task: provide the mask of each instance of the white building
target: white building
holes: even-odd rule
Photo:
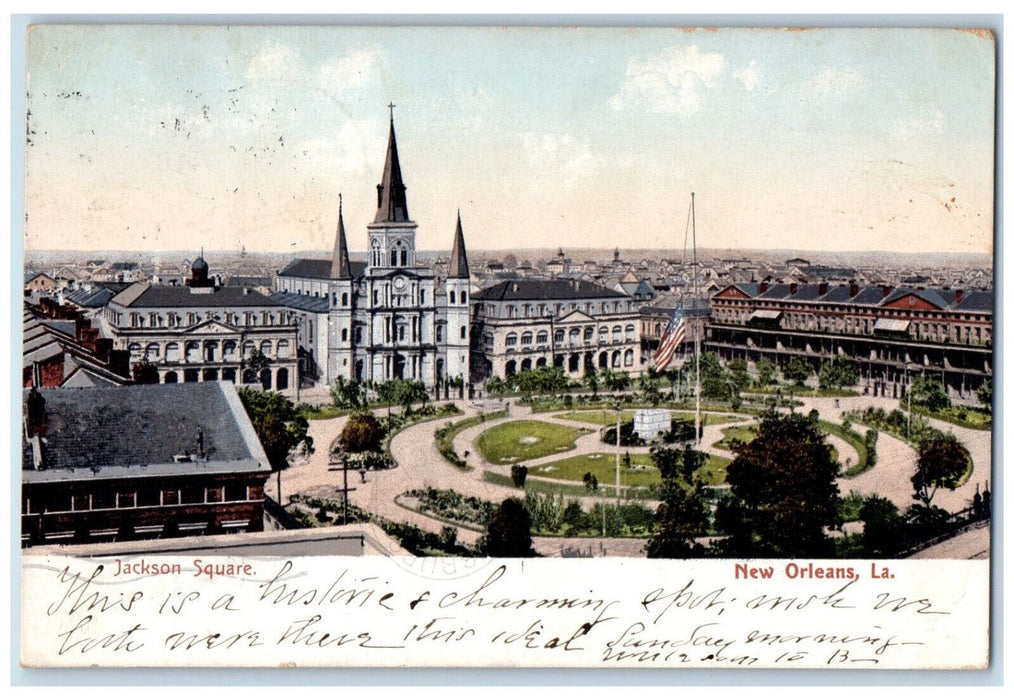
[[[185,286],[155,285],[145,282],[135,283],[112,298],[100,317],[105,334],[113,338],[115,348],[129,350],[131,366],[145,360],[157,368],[160,383],[228,381],[295,395],[297,383],[296,324],[295,313],[249,287],[220,287],[209,279],[207,262],[199,258],[193,262],[191,278]],[[250,359],[258,357],[251,368]],[[268,360],[264,365],[260,355]]]
[[[300,355],[307,374],[329,385],[338,377],[360,382],[415,378],[429,387],[439,386],[450,377],[469,382],[469,269],[459,214],[446,280],[438,280],[432,268],[417,263],[415,239],[417,224],[410,219],[392,119],[382,181],[377,187],[378,207],[374,221],[367,225],[368,258],[365,263],[351,261],[340,202],[334,250],[331,259],[296,259],[278,274],[272,299],[298,315]]]

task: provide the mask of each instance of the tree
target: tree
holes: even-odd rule
[[[598,374],[594,366],[591,362],[586,362],[585,365],[583,378],[589,389],[592,391],[593,397],[597,397],[598,388],[599,388]]]
[[[523,465],[512,465],[511,470],[511,475],[512,481],[516,487],[523,488],[528,474],[528,468]]]
[[[834,555],[834,543],[825,533],[825,528],[840,528],[839,504],[840,497],[836,481],[841,467],[832,458],[831,449],[817,425],[804,415],[769,412],[762,418],[756,438],[748,443],[739,443],[732,446],[736,457],[727,469],[727,481],[731,487],[731,497],[720,513],[720,526],[731,536],[719,545],[727,556],[805,557],[825,557]]]
[[[924,439],[918,446],[918,458],[915,472],[911,478],[915,493],[914,497],[928,507],[937,490],[942,487],[952,490],[956,488],[969,466],[968,453],[953,434],[949,433]]]
[[[338,439],[338,444],[345,453],[375,452],[380,450],[386,431],[379,420],[371,413],[356,413],[349,417]]]
[[[271,360],[258,349],[251,350],[251,352],[246,361],[246,368],[255,372],[258,376],[262,370],[270,367]]]
[[[991,412],[993,400],[992,383],[990,379],[987,379],[983,385],[977,390],[976,394],[978,399],[985,409],[986,411]]]
[[[729,378],[732,382],[735,390],[738,393],[749,387],[749,375],[747,367],[747,362],[741,358],[731,360],[728,365],[729,373]]]
[[[506,382],[501,378],[495,375],[486,380],[485,387],[488,393],[495,396],[500,396],[507,392],[509,388]]]
[[[894,504],[889,499],[874,495],[866,498],[860,508],[859,517],[864,523],[862,542],[867,556],[889,556],[895,554],[904,545],[904,538],[900,537],[906,527],[906,521]]]
[[[922,407],[932,412],[938,412],[950,407],[951,402],[942,383],[935,379],[921,375],[911,384],[909,398],[912,404]]]
[[[820,388],[825,389],[838,390],[856,385],[859,381],[859,368],[857,363],[850,358],[842,357],[836,357],[821,364],[818,375]]]
[[[805,360],[798,357],[793,357],[786,365],[783,370],[783,374],[787,380],[794,382],[798,386],[803,386],[807,380],[813,373],[813,367]]]
[[[660,472],[661,478],[660,503],[655,514],[656,530],[645,546],[648,558],[684,558],[702,555],[706,550],[694,539],[706,534],[709,523],[708,513],[703,494],[702,484],[695,474],[705,463],[706,455],[687,446],[681,450],[665,447],[653,448],[651,454],[653,462]]]
[[[703,353],[700,357],[701,389],[702,396],[713,397],[719,399],[729,399],[731,392],[727,374],[720,362],[718,356],[713,353]],[[696,365],[691,365],[692,370],[696,370]]]
[[[481,549],[488,557],[528,557],[533,556],[531,533],[531,517],[521,500],[517,498],[508,498],[501,503],[487,525],[487,532],[480,542]]]
[[[273,469],[277,470],[287,468],[289,454],[298,448],[304,455],[313,451],[313,439],[307,435],[308,423],[305,417],[297,413],[292,402],[280,394],[241,388],[238,393]]]
[[[159,376],[157,368],[146,359],[144,359],[139,362],[132,365],[132,377],[135,384],[159,384]]]
[[[347,380],[344,377],[338,376],[333,384],[331,393],[334,407],[341,409],[356,409],[361,407],[365,404],[362,388],[358,383]]]
[[[761,386],[771,386],[776,380],[777,368],[771,361],[766,358],[762,358],[756,362],[756,368],[758,376],[758,384]]]

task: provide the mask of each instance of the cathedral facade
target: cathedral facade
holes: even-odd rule
[[[438,279],[431,268],[416,260],[416,223],[410,219],[392,118],[381,184],[377,184],[377,211],[373,222],[367,225],[367,261],[351,261],[340,201],[334,248],[331,259],[296,259],[277,274],[273,300],[300,313],[297,337],[302,375],[332,385],[338,377],[361,383],[406,379],[420,380],[429,388],[445,385],[448,379],[469,384],[469,269],[459,213],[446,279]]]

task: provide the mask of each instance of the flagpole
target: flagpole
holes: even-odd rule
[[[694,298],[693,302],[696,312],[694,318],[695,354],[696,396],[695,429],[695,442],[699,447],[701,440],[701,387],[700,364],[700,316],[698,307],[698,296],[696,244],[695,201],[695,193],[691,192],[691,214],[693,250],[693,278]]]

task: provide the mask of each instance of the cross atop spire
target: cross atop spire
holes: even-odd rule
[[[393,122],[393,109],[394,109],[396,105],[392,102],[388,105],[390,112],[390,120],[392,124]]]
[[[373,223],[409,222],[410,218],[407,210],[406,188],[403,182],[398,155],[395,132],[393,122],[393,109],[395,105],[392,103],[388,105],[391,112],[391,118],[388,147],[385,162],[384,170],[381,183],[377,185],[378,201],[378,209]]]

